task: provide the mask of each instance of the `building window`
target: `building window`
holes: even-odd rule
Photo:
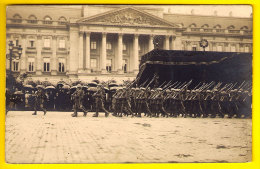
[[[233,44],[231,47],[231,52],[236,52],[236,48]]]
[[[44,47],[46,48],[50,48],[50,39],[48,38],[49,39],[44,39]]]
[[[112,45],[111,42],[107,42],[106,46],[107,50],[111,50],[112,49]]]
[[[249,50],[249,46],[245,46],[245,52],[251,52]]]
[[[35,48],[35,41],[34,40],[30,40],[29,43],[29,47],[33,48],[34,46]]]
[[[64,72],[66,70],[64,69],[65,67],[64,63],[60,62],[59,63],[59,72]]]
[[[61,25],[65,25],[67,21],[65,17],[63,17],[63,16],[59,18],[59,20],[58,24]]]
[[[34,70],[34,58],[28,58],[28,70],[29,72],[33,72]]]
[[[34,70],[34,62],[29,62],[29,72],[33,72]]]
[[[43,62],[44,60],[43,71],[46,72],[50,72],[50,59],[48,58],[44,58]]]
[[[127,44],[123,43],[123,51],[126,51],[127,49],[126,45]]]
[[[37,22],[37,20],[36,16],[32,15],[31,14],[28,18],[27,23],[36,24]]]
[[[107,72],[111,72],[112,70],[112,59],[107,59],[106,66],[106,68]]]
[[[19,62],[17,61],[13,61],[13,69],[12,70],[16,72],[19,71]]]
[[[19,14],[15,14],[13,17],[13,18],[12,22],[17,23],[21,23],[22,22],[22,18]]]
[[[92,50],[96,50],[97,48],[97,42],[95,41],[91,41],[91,48]]]
[[[97,65],[97,59],[92,59],[91,58],[90,63],[91,68],[96,69]]]
[[[127,59],[123,59],[123,64],[122,65],[124,73],[127,73]]]
[[[220,46],[217,46],[217,50],[218,52],[222,52],[223,51],[222,46],[218,45]]]
[[[52,24],[52,20],[51,17],[47,16],[45,16],[44,19],[43,24]]]
[[[60,39],[59,42],[59,48],[65,48],[65,40],[64,39]]]
[[[197,51],[197,46],[196,45],[192,45],[192,51]]]

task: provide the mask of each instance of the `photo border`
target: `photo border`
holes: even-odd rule
[[[0,169],[30,169],[36,167],[39,169],[45,169],[46,166],[49,169],[69,169],[72,167],[77,167],[77,169],[82,169],[87,167],[93,169],[103,169],[104,167],[107,169],[128,168],[132,167],[137,168],[169,168],[178,167],[178,169],[192,169],[196,168],[205,169],[214,168],[245,169],[260,169],[260,105],[257,101],[259,101],[260,75],[260,67],[259,63],[260,57],[260,46],[259,42],[260,38],[259,34],[260,32],[260,1],[258,0],[208,0],[159,0],[125,0],[123,3],[122,0],[90,0],[86,1],[82,0],[74,0],[73,2],[68,0],[32,0],[28,1],[24,0],[0,0],[0,102]],[[194,4],[203,4],[216,5],[225,4],[223,5],[232,4],[236,4],[251,5],[253,9],[253,90],[252,127],[252,162],[244,163],[161,163],[115,164],[9,164],[5,162],[5,85],[6,75],[5,77],[6,65],[5,48],[6,42],[6,6],[9,5],[28,5],[38,4],[47,5],[47,4],[64,5],[98,4],[157,4],[170,5],[185,4],[189,5]]]

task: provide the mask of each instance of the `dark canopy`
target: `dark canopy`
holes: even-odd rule
[[[160,50],[156,49],[149,52],[142,56],[140,65],[139,69],[140,69],[139,73],[137,76],[137,85],[143,84],[147,79],[152,80],[154,76],[154,74],[158,74],[159,80],[159,85],[166,81],[167,82],[171,80],[174,81],[184,82],[192,79],[195,85],[200,82],[204,82],[219,81],[228,83],[233,82],[252,81],[252,53],[223,52],[189,51],[165,50]]]

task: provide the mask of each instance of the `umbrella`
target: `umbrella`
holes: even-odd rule
[[[110,90],[111,92],[113,90],[117,90],[118,88],[116,85],[115,87],[111,87]]]
[[[68,89],[70,89],[70,86],[69,85],[65,85],[61,88]]]
[[[96,87],[97,85],[97,83],[95,82],[92,82],[88,83],[88,86],[92,87]]]
[[[88,90],[91,91],[97,91],[97,88],[95,87],[89,87]]]
[[[43,90],[44,86],[42,85],[37,85],[36,88],[42,88]]]
[[[24,85],[24,88],[33,88],[33,86],[31,85]]]
[[[21,91],[16,91],[15,90],[14,94],[20,95],[24,93]]]
[[[105,92],[108,92],[110,90],[106,87],[104,87]]]
[[[48,86],[44,89],[55,89],[55,87],[53,86]]]
[[[118,86],[118,84],[114,83],[110,83],[109,85],[110,89],[112,87]]]

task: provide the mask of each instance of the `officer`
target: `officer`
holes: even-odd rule
[[[104,90],[100,84],[99,84],[97,88],[97,92],[93,94],[94,99],[95,98],[96,114],[93,115],[93,117],[98,117],[99,111],[99,109],[103,110],[105,112],[105,116],[107,117],[109,116],[109,112],[105,109],[104,104]]]
[[[86,116],[88,111],[85,108],[82,104],[82,102],[84,95],[84,91],[82,89],[80,84],[78,84],[77,87],[76,91],[72,94],[72,98],[74,99],[74,113],[70,116],[75,117],[77,117],[78,113],[77,113],[79,109],[83,110],[84,114],[84,116]]]
[[[38,88],[38,89],[35,94],[34,109],[34,113],[31,115],[37,115],[37,109],[39,109],[43,111],[44,113],[45,116],[47,112],[45,108],[44,107],[44,102],[47,98],[46,94],[44,93],[43,88],[39,87]]]

